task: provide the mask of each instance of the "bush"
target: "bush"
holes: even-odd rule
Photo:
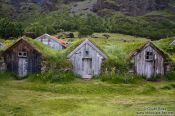
[[[0,19],[0,37],[5,38],[10,38],[22,36],[23,32],[24,32],[23,28],[21,24],[14,22],[9,21],[11,20],[5,19]]]
[[[66,72],[62,73],[61,71],[61,73],[49,72],[44,72],[46,73],[37,74],[33,74],[28,76],[28,80],[30,81],[48,83],[65,83],[73,81],[75,79],[76,75],[73,74],[75,73],[70,72]]]
[[[165,86],[160,89],[167,90],[171,90],[171,87],[169,86]]]
[[[0,72],[0,80],[4,80],[13,79],[14,78],[14,74],[6,72]]]
[[[175,84],[171,84],[171,87],[175,88]]]
[[[161,75],[158,75],[154,76],[150,78],[143,77],[148,81],[153,81],[154,82],[158,81],[163,80],[163,76]]]
[[[91,35],[93,34],[93,29],[92,31],[91,27],[87,26],[82,26],[81,28],[80,26],[79,33],[79,37]]]
[[[119,63],[117,63],[115,59],[109,59],[105,61],[104,61],[102,65],[102,70],[101,68],[102,72],[106,72],[106,73],[110,72],[119,73],[126,72],[127,70],[127,64]]]
[[[175,81],[175,72],[170,72],[165,75],[165,80],[170,81]]]
[[[57,82],[63,83],[68,82],[70,82],[74,80],[76,76],[72,73],[67,73],[69,72],[63,74],[63,73],[58,74],[60,75],[55,75],[53,76],[51,81],[52,83]]]

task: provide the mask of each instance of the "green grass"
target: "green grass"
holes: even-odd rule
[[[151,82],[143,81],[139,84],[109,84],[96,79],[88,81],[84,80],[77,79],[72,82],[66,84],[52,83],[45,83],[31,82],[27,80],[18,81],[11,79],[0,79],[0,115],[7,116],[49,116],[78,116],[76,115],[86,116],[135,116],[138,111],[144,111],[144,107],[163,107],[170,111],[175,111],[175,101],[174,97],[175,91],[175,82]]]

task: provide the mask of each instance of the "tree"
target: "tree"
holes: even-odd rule
[[[0,19],[0,37],[4,38],[17,37],[21,36],[22,35],[24,31],[22,25],[19,23],[9,21],[11,20],[5,19]]]
[[[92,31],[91,27],[87,26],[81,26],[79,30],[79,37],[91,35],[93,34],[93,29]]]

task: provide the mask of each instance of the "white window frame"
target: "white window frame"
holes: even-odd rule
[[[28,56],[27,52],[19,52],[18,55],[18,57],[24,57],[24,58]]]

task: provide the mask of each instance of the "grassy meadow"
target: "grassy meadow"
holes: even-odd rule
[[[23,80],[16,80],[7,76],[3,78],[1,74],[0,85],[0,115],[3,116],[57,116],[135,116],[140,111],[145,111],[145,108],[154,108],[158,107],[165,108],[169,111],[175,112],[175,98],[174,100],[175,92],[175,81],[169,82],[165,81],[157,82],[151,82],[143,81],[137,84],[111,84],[103,82],[98,79],[88,80],[90,81],[85,80],[77,79],[68,83],[52,83],[32,82],[27,79]]]
[[[165,76],[163,77],[156,77],[159,79],[155,81],[146,81],[141,77],[127,73],[129,66],[129,56],[133,51],[146,42],[151,40],[143,38],[119,34],[108,34],[111,36],[107,39],[102,33],[97,33],[93,34],[93,37],[79,38],[75,32],[75,37],[70,39],[66,38],[65,39],[70,42],[70,46],[66,50],[60,51],[56,51],[46,47],[33,40],[29,39],[32,44],[47,56],[46,58],[50,64],[47,64],[52,67],[46,73],[29,75],[25,80],[17,80],[13,74],[7,73],[0,73],[0,116],[71,116],[136,116],[140,112],[147,112],[154,108],[164,108],[165,112],[175,112],[175,74],[173,71]],[[71,72],[64,72],[63,69],[71,67],[66,57],[79,43],[85,39],[89,39],[97,45],[108,56],[108,60],[104,62],[102,70],[108,68],[107,72],[103,71],[102,74],[91,80],[82,80]],[[174,62],[175,58],[175,47],[169,45],[171,41],[175,39],[174,37],[163,40],[156,41],[152,41],[170,57],[171,62]],[[10,45],[9,40],[4,42]]]

